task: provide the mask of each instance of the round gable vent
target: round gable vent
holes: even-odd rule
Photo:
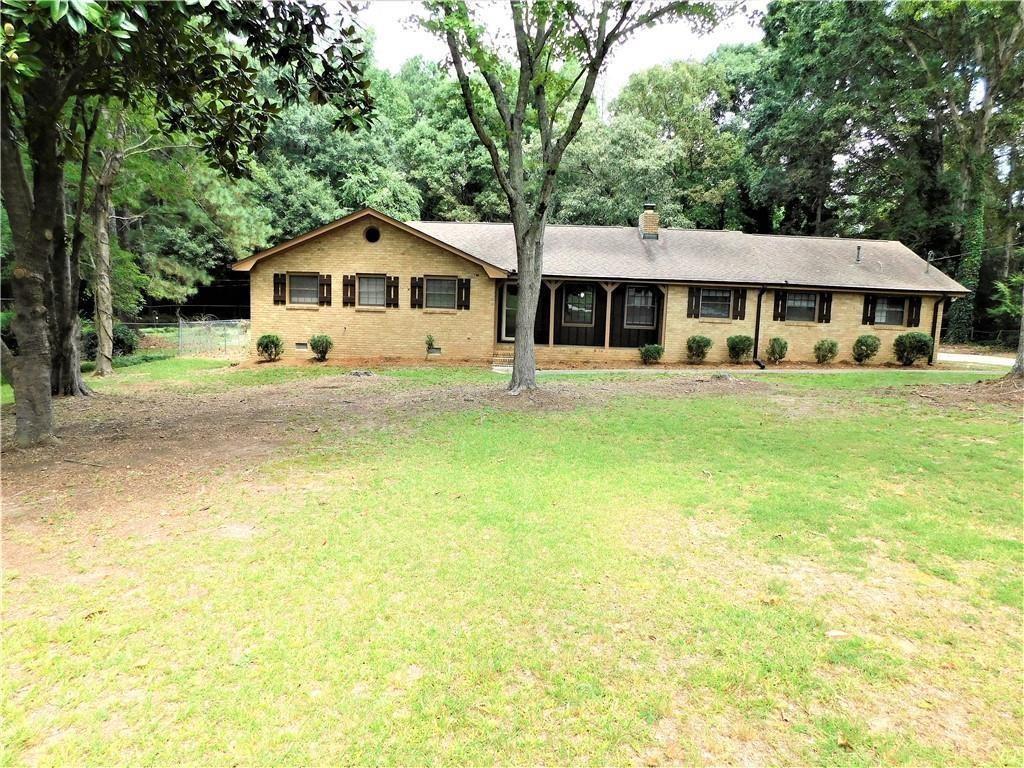
[[[379,241],[381,236],[381,233],[378,227],[374,226],[369,226],[364,231],[364,236],[367,241],[371,243],[375,243]]]

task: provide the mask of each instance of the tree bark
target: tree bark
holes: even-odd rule
[[[956,280],[971,292],[951,305],[946,340],[951,343],[966,343],[971,340],[978,283],[981,270],[985,231],[984,224],[985,207],[979,172],[975,171],[970,176],[971,189],[966,208],[963,245],[964,252],[956,273]]]
[[[125,158],[124,140],[126,133],[126,125],[123,113],[119,113],[116,126],[110,134],[110,147],[102,152],[102,162],[96,182],[93,202],[91,207],[95,242],[93,291],[95,303],[95,325],[97,336],[97,346],[95,376],[105,376],[113,373],[112,361],[113,353],[113,312],[111,282],[111,263],[109,226],[113,209],[111,200],[114,185]]]
[[[512,376],[508,386],[509,393],[515,394],[536,388],[536,365],[534,332],[540,292],[543,257],[544,223],[539,232],[529,231],[521,235],[517,231],[518,300]]]
[[[1022,313],[1017,353],[1015,361],[1008,376],[1009,378],[1024,379],[1024,311]],[[1024,286],[1022,286],[1022,299],[1024,299]]]
[[[111,266],[109,235],[109,224],[111,212],[108,195],[101,196],[98,189],[93,205],[93,218],[95,243],[93,292],[95,304],[95,328],[97,335],[97,345],[94,375],[100,377],[113,373],[112,361],[113,353],[113,316],[110,274]]]
[[[80,350],[81,326],[79,315],[80,271],[77,256],[70,253],[65,225],[66,217],[66,204],[63,181],[63,158],[61,158],[61,182],[58,189],[58,201],[56,207],[59,222],[54,225],[55,238],[51,256],[50,280],[52,301],[49,312],[51,343],[51,393],[55,396],[74,396],[91,394],[82,377]]]
[[[53,210],[62,176],[56,167],[56,132],[36,140],[43,146],[52,146],[53,152],[44,152],[35,165],[31,186],[26,176],[19,148],[12,128],[10,94],[4,88],[0,108],[0,163],[4,205],[10,221],[15,262],[12,272],[11,287],[15,311],[11,328],[18,341],[18,356],[13,356],[4,344],[3,351],[3,366],[15,389],[16,443],[21,447],[49,441],[53,435],[53,418],[50,387],[51,358],[46,303],[50,254],[53,246]]]

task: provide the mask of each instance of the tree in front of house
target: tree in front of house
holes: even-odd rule
[[[512,31],[507,40],[484,22],[465,0],[430,0],[423,24],[446,42],[468,116],[491,161],[493,172],[506,199],[516,244],[519,289],[518,326],[531,329],[535,322],[543,264],[544,234],[563,156],[579,132],[599,75],[610,53],[624,40],[639,29],[673,19],[685,19],[705,28],[715,23],[723,7],[701,2],[619,2],[596,0],[587,3],[560,1],[510,2],[505,26]],[[536,388],[536,367],[533,333],[516,333],[510,393]]]
[[[975,317],[976,292],[986,245],[985,213],[988,194],[986,181],[991,171],[991,144],[993,124],[997,116],[1011,110],[1019,115],[1019,101],[1024,95],[1024,3],[948,2],[904,2],[897,3],[894,13],[900,21],[904,42],[915,58],[930,85],[944,95],[941,114],[949,123],[953,155],[959,179],[957,203],[963,253],[956,274],[956,279],[973,293],[951,306],[947,339],[953,343],[969,340]]]
[[[108,2],[73,0],[45,4],[19,0],[7,0],[0,9],[4,63],[0,88],[0,156],[3,198],[12,233],[14,260],[11,282],[15,311],[13,327],[20,348],[16,358],[3,346],[3,368],[14,385],[16,400],[16,441],[24,445],[49,440],[53,434],[52,394],[84,394],[78,358],[78,305],[85,194],[79,192],[69,226],[64,174],[69,159],[82,163],[81,181],[86,180],[95,112],[111,100],[128,103],[140,98],[151,97],[161,126],[169,133],[190,134],[216,164],[232,172],[241,172],[246,157],[283,104],[305,98],[336,103],[342,123],[361,123],[370,107],[357,34],[352,26],[336,30],[326,7],[304,3]],[[269,95],[256,87],[259,67],[274,67],[274,88]]]

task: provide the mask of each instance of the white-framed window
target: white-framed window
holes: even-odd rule
[[[319,274],[288,274],[289,290],[289,303],[293,304],[314,305],[318,304],[319,294]]]
[[[812,292],[787,292],[786,297],[785,321],[803,321],[814,322],[817,303],[817,294]]]
[[[638,286],[627,286],[625,297],[624,327],[638,329],[653,329],[655,325],[655,304],[654,289],[650,287]]]
[[[450,309],[456,309],[457,279],[445,277],[426,277],[425,282],[425,304],[427,308]]]
[[[595,289],[590,285],[569,285],[564,289],[563,310],[562,324],[566,326],[583,326],[588,327],[594,325]]]
[[[361,306],[380,307],[385,307],[385,276],[381,275],[358,275],[358,303]]]
[[[875,325],[892,325],[899,326],[904,325],[906,313],[906,298],[897,296],[878,296],[876,300],[874,318]]]
[[[731,316],[732,291],[728,289],[702,289],[700,293],[700,306],[699,317],[704,318],[729,319]]]

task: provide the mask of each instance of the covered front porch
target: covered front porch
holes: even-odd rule
[[[663,343],[666,293],[662,285],[647,283],[586,280],[543,279],[533,333],[540,358],[543,347],[560,349],[560,358],[570,351],[561,348],[576,347],[582,352],[619,351],[628,353],[623,359],[634,356],[637,348],[646,344]],[[518,284],[513,280],[502,280],[497,283],[496,354],[506,346],[510,351],[518,329]],[[621,355],[609,354],[607,359],[618,359]]]

